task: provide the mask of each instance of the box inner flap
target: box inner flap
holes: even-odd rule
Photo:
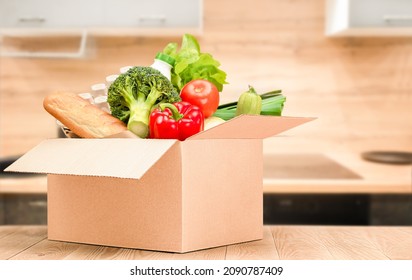
[[[259,115],[241,115],[219,125],[190,137],[189,139],[259,139],[263,139],[280,133],[315,119],[316,118],[300,117],[269,116]]]
[[[25,154],[4,171],[26,172],[55,174],[63,174],[112,177],[123,178],[140,179],[178,140],[133,139],[52,139],[44,141],[34,148]]]

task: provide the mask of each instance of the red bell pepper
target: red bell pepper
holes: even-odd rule
[[[182,141],[191,136],[203,130],[204,122],[204,117],[199,107],[183,101],[172,104],[168,103],[161,103],[151,112],[149,121],[150,131],[150,138],[169,139],[178,139]]]

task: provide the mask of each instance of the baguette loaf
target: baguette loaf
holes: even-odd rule
[[[85,138],[102,138],[127,131],[126,125],[120,120],[91,104],[76,94],[67,92],[59,92],[46,96],[43,102],[44,109],[67,127],[74,133],[80,137]]]

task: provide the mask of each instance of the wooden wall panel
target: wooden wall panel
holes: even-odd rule
[[[324,0],[282,0],[234,1],[204,0],[204,34],[198,37],[203,50],[211,53],[222,63],[222,67],[228,74],[229,83],[221,95],[222,102],[234,100],[251,83],[261,92],[281,87],[287,99],[284,115],[315,116],[319,119],[307,126],[294,130],[293,134],[304,139],[311,145],[321,149],[326,143],[346,146],[359,151],[368,148],[386,148],[412,150],[412,38],[353,38],[333,39],[324,37]],[[56,137],[56,128],[53,120],[42,108],[41,103],[44,96],[50,92],[58,90],[81,92],[88,91],[91,84],[103,81],[104,77],[117,71],[119,67],[131,64],[149,65],[154,54],[170,41],[180,41],[179,37],[90,37],[86,59],[23,59],[0,57],[0,156],[21,154],[45,138]],[[17,40],[10,42],[20,46],[34,48],[38,46],[61,48],[54,38],[21,43]],[[74,45],[72,37],[62,43],[69,47]],[[277,141],[268,140],[266,145],[272,145]]]

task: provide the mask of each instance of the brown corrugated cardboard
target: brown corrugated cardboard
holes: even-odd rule
[[[164,155],[164,153],[179,140],[138,139],[128,138],[114,139],[116,138],[102,139],[60,138],[62,139],[50,139],[44,141],[24,155],[12,165],[13,171],[23,171],[28,170],[35,173],[62,174],[117,177],[118,178],[140,179],[147,170]]]
[[[313,120],[313,118],[283,117],[262,116],[254,115],[241,115],[234,118],[227,122],[218,125],[208,130],[196,134],[189,138],[190,139],[263,139],[280,133],[294,127],[298,126],[307,121]]]
[[[262,180],[262,138],[273,135],[312,120],[308,118],[253,116],[244,115],[191,137],[185,141],[144,139],[58,139],[46,140],[29,152],[6,170],[11,171],[24,171],[48,173],[48,231],[49,239],[114,246],[176,252],[185,252],[258,239],[262,238],[263,221]]]

